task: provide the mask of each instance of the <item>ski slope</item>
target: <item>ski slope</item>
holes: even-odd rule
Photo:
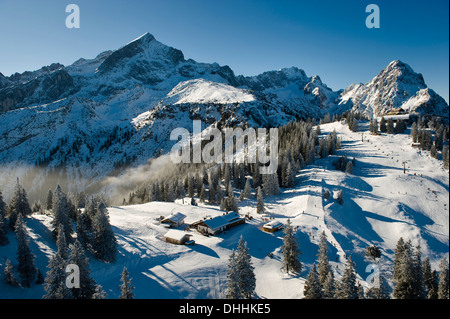
[[[448,172],[442,168],[442,162],[431,158],[429,153],[411,147],[411,140],[408,134],[372,136],[361,122],[364,134],[350,132],[345,124],[335,123],[321,125],[322,137],[335,130],[342,141],[342,148],[334,155],[318,160],[298,173],[296,187],[282,190],[282,194],[264,197],[267,215],[286,223],[289,218],[295,229],[302,253],[301,260],[303,267],[301,274],[287,274],[283,272],[281,250],[283,234],[280,230],[272,234],[262,231],[264,216],[256,214],[256,197],[239,202],[241,215],[249,214],[252,218],[243,224],[216,236],[206,237],[190,230],[195,246],[173,245],[162,240],[167,229],[158,223],[158,218],[177,211],[186,215],[185,224],[178,228],[183,229],[189,224],[204,218],[224,214],[217,207],[204,204],[192,207],[189,200],[178,200],[174,203],[156,202],[130,206],[109,207],[110,221],[116,234],[119,245],[119,253],[116,263],[106,264],[91,258],[91,275],[105,290],[109,298],[118,298],[121,272],[125,265],[132,277],[136,298],[223,298],[227,284],[226,272],[229,256],[242,235],[248,245],[256,275],[256,296],[260,298],[302,298],[305,279],[317,257],[320,234],[325,231],[329,244],[330,265],[339,280],[348,256],[356,263],[357,279],[365,288],[370,285],[364,281],[371,274],[365,270],[371,262],[365,258],[365,247],[375,244],[383,251],[378,265],[390,284],[395,245],[400,237],[411,239],[414,245],[420,244],[423,258],[430,257],[432,268],[436,269],[441,258],[449,253],[449,216],[448,209],[449,181]],[[49,230],[51,217],[33,214],[26,222],[31,239],[31,246],[36,255],[36,265],[45,274],[49,258],[56,248]],[[44,293],[42,286],[34,285],[29,289],[13,288],[0,283],[0,298],[41,298]],[[344,154],[355,159],[354,174],[350,175],[333,169],[332,161]],[[14,234],[9,233],[10,245],[0,247],[0,270],[8,257],[15,265],[16,245]],[[344,205],[337,204],[336,197],[338,190],[343,190]],[[333,195],[327,200],[322,197],[326,189]],[[403,161],[407,170],[403,173]]]

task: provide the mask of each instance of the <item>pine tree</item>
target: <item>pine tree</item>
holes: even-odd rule
[[[72,288],[72,293],[75,299],[91,299],[96,291],[97,286],[95,281],[90,277],[89,260],[86,256],[83,248],[80,242],[77,239],[74,244],[70,246],[70,253],[68,257],[68,263],[77,265],[79,267],[80,281],[80,288]]]
[[[108,212],[104,204],[100,202],[96,213],[92,221],[92,232],[93,230],[92,246],[94,251],[94,255],[100,260],[107,262],[114,262],[116,258],[117,248],[117,241],[115,237],[114,233],[109,222]]]
[[[248,199],[251,197],[251,189],[250,180],[247,178],[246,180],[243,194],[243,198]]]
[[[387,120],[386,130],[387,134],[393,134],[395,133],[394,128],[394,123],[392,119],[391,118]]]
[[[257,213],[260,214],[264,214],[265,211],[263,198],[263,194],[260,185],[257,189]]]
[[[66,271],[67,261],[64,260],[59,253],[55,253],[51,258],[47,267],[49,269],[46,275],[44,283],[44,289],[47,293],[42,297],[45,299],[69,299],[73,298],[72,291],[67,287],[65,283],[66,279]]]
[[[354,268],[354,264],[350,256],[347,260],[344,272],[338,287],[337,296],[340,299],[358,299],[359,294],[358,287],[356,283],[356,274]]]
[[[327,275],[327,276],[323,284],[323,298],[326,299],[335,299],[336,291],[336,283],[334,277],[334,275],[332,271],[330,271]]]
[[[380,122],[380,131],[384,133],[387,132],[387,128],[386,121],[384,117],[383,116]]]
[[[423,268],[420,245],[418,245],[414,251],[413,256],[413,294],[414,298],[421,299],[425,298],[426,296],[423,275]]]
[[[53,209],[52,207],[53,215],[52,225],[53,227],[53,233],[56,239],[58,235],[58,231],[60,224],[63,227],[66,238],[66,242],[69,242],[71,239],[71,235],[73,231],[72,224],[70,217],[70,211],[68,203],[66,194],[62,190],[60,186],[58,185],[54,193],[53,198]]]
[[[9,242],[9,240],[7,236],[7,226],[6,221],[3,214],[0,211],[0,246],[3,246],[8,244]],[[1,197],[0,199],[1,201]]]
[[[29,288],[31,283],[34,279],[36,275],[36,269],[34,265],[35,256],[34,255],[29,247],[29,241],[26,229],[24,223],[22,215],[19,214],[17,219],[16,226],[16,235],[18,248],[17,249],[17,255],[18,265],[17,269],[23,285]]]
[[[202,184],[202,186],[201,191],[199,196],[200,202],[204,203],[206,200],[206,191],[205,184]]]
[[[288,162],[286,169],[286,171],[284,183],[285,186],[283,187],[289,188],[294,186],[295,184],[295,172],[291,163],[292,162]]]
[[[316,264],[314,263],[312,268],[307,277],[306,280],[304,288],[304,298],[307,299],[323,299],[323,294],[321,284],[319,279],[319,275],[316,269]]]
[[[441,261],[439,265],[439,277],[438,294],[438,298],[441,299],[449,299],[449,265],[447,259],[444,257]]]
[[[284,234],[282,250],[283,254],[283,264],[285,271],[289,274],[292,270],[292,272],[301,273],[302,265],[299,259],[301,252],[299,248],[299,245],[294,233],[293,228],[289,219],[288,220],[286,226],[284,229]]]
[[[240,292],[244,299],[251,299],[255,289],[256,285],[256,280],[254,272],[254,268],[251,261],[251,257],[248,250],[247,244],[241,235],[238,245],[236,255],[236,270],[239,275],[239,281],[238,285]]]
[[[68,246],[66,240],[66,238],[63,226],[60,223],[59,228],[57,234],[57,238],[56,242],[57,246],[57,251],[63,260],[67,260],[68,256]]]
[[[389,299],[389,292],[388,287],[386,281],[384,277],[381,273],[378,273],[378,284],[377,286],[373,286],[369,288],[366,294],[366,298],[369,299]]]
[[[96,285],[94,294],[92,295],[92,299],[105,299],[107,298],[107,294],[106,293],[101,285]]]
[[[4,270],[4,282],[9,285],[14,287],[18,287],[19,285],[19,283],[14,273],[14,268],[9,259],[7,259],[6,262]]]
[[[9,225],[11,230],[14,230],[16,223],[18,215],[25,217],[32,214],[32,211],[29,204],[26,191],[20,184],[18,178],[17,180],[12,198],[8,208],[9,212]]]
[[[49,189],[47,196],[46,208],[47,210],[51,210],[53,206],[53,193],[51,189]]]
[[[428,299],[437,299],[438,295],[438,281],[437,272],[432,270],[431,267],[429,257],[426,257],[423,262],[423,279],[426,291],[426,295]]]
[[[134,286],[132,285],[132,281],[131,277],[129,280],[129,274],[126,268],[127,267],[124,267],[122,272],[121,279],[122,283],[119,287],[121,294],[118,299],[134,299],[134,292],[133,294]]]
[[[228,286],[225,295],[226,299],[243,299],[239,285],[240,280],[238,271],[237,270],[237,261],[236,254],[234,250],[233,249],[231,254],[230,254],[228,266],[227,270]]]
[[[418,139],[418,131],[417,124],[415,121],[411,126],[411,131],[410,133],[413,143],[417,143]]]
[[[324,231],[321,234],[319,246],[319,251],[317,256],[318,258],[318,269],[319,279],[321,284],[324,285],[325,282],[328,276],[329,272],[331,272],[331,267],[329,263],[328,248],[328,244],[327,237]]]
[[[442,155],[443,165],[446,170],[450,169],[449,168],[449,147],[450,146],[446,145],[444,147],[443,145]]]
[[[393,280],[395,285],[393,294],[394,298],[399,299],[411,299],[415,298],[414,283],[414,263],[412,250],[410,241],[405,243],[401,237],[397,243],[394,255],[394,267]]]
[[[5,245],[9,243],[8,237],[7,239],[8,227],[6,217],[7,208],[6,205],[3,200],[2,192],[0,190],[0,246]]]

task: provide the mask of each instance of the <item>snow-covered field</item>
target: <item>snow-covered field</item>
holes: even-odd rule
[[[303,271],[298,275],[289,275],[283,272],[281,250],[283,233],[279,231],[273,234],[262,231],[263,218],[256,214],[256,198],[239,202],[241,215],[248,214],[253,217],[244,224],[216,236],[207,237],[191,231],[196,244],[192,246],[173,245],[162,240],[167,229],[158,223],[157,218],[177,211],[186,215],[185,223],[180,229],[207,216],[213,217],[224,213],[217,207],[203,204],[192,206],[178,199],[175,203],[155,202],[139,205],[108,208],[111,222],[119,243],[119,253],[116,263],[106,264],[91,258],[92,277],[105,289],[109,298],[118,298],[121,271],[125,265],[132,276],[136,298],[223,298],[227,283],[226,270],[231,250],[236,248],[241,235],[247,241],[256,275],[256,295],[261,298],[302,298],[305,279],[316,259],[320,234],[325,230],[329,243],[329,258],[337,279],[343,270],[347,255],[355,262],[360,283],[367,287],[365,280],[371,273],[365,270],[371,262],[365,258],[365,247],[375,244],[382,250],[382,257],[377,264],[390,282],[395,245],[400,236],[421,245],[423,257],[430,257],[432,267],[436,269],[441,258],[449,254],[449,175],[442,167],[442,162],[431,158],[428,153],[411,147],[409,134],[372,136],[365,130],[364,134],[350,132],[346,126],[336,122],[320,126],[323,135],[336,130],[342,141],[342,147],[335,155],[320,160],[297,174],[297,187],[282,190],[281,195],[264,197],[268,215],[285,223],[289,218],[296,229],[302,255]],[[37,257],[36,265],[44,274],[47,270],[48,258],[54,253],[56,246],[49,231],[50,217],[34,214],[27,222],[32,248]],[[30,289],[10,287],[0,282],[0,298],[41,298],[44,293],[42,286],[33,285]],[[353,176],[333,169],[331,161],[344,154],[356,160]],[[9,233],[10,245],[0,247],[0,270],[8,257],[16,265],[16,242],[13,234]],[[343,189],[344,205],[337,204],[336,195],[339,189]],[[323,192],[328,189],[332,196],[327,200],[323,198]],[[403,161],[406,169],[403,173]]]

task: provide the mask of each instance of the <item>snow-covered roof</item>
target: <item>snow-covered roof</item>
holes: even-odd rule
[[[186,236],[193,236],[183,231],[174,229],[170,229],[164,236],[165,238],[169,238],[180,241]]]
[[[401,114],[397,115],[383,115],[382,118],[383,116],[385,120],[391,119],[394,120],[408,120],[410,116],[409,114]]]
[[[283,225],[280,221],[276,220],[272,220],[272,221],[267,223],[262,226],[265,228],[275,228],[283,226]]]
[[[171,221],[175,223],[177,223],[181,221],[186,218],[186,215],[183,214],[179,212],[177,212],[169,215],[169,216],[165,218],[161,221],[162,223],[166,222]]]
[[[203,221],[207,226],[214,230],[227,225],[237,220],[242,219],[238,214],[234,212],[230,212],[230,213],[223,215],[222,215]]]

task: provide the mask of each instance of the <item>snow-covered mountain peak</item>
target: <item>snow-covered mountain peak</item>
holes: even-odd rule
[[[155,37],[149,33],[145,33],[145,34],[134,40],[110,54],[98,68],[99,73],[106,73],[114,70],[127,68],[136,69],[154,69],[158,67],[164,67],[167,65],[174,65],[184,61],[184,56],[181,51],[165,45],[155,39]]]
[[[179,83],[176,87],[174,87],[164,100],[162,104],[177,104],[190,103],[194,104],[215,103],[227,104],[254,101],[256,97],[242,89],[236,88],[226,84],[209,81],[202,79],[195,79]]]

